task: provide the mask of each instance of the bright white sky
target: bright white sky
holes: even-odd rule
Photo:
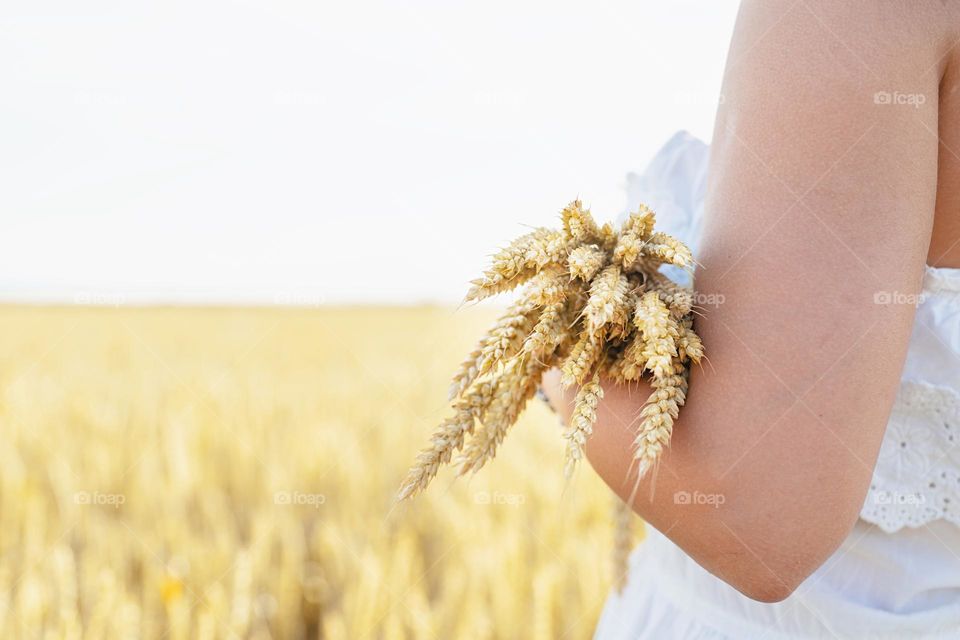
[[[653,152],[679,128],[708,140],[737,3],[733,0],[585,2],[277,2],[34,2],[0,8],[0,294],[4,299],[120,302],[416,302],[458,300],[494,248],[532,225],[551,224],[563,204],[578,195],[601,217],[613,217],[624,208],[624,174],[642,169]]]

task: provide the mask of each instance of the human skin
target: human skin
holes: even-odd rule
[[[855,524],[864,501],[897,388],[916,309],[896,296],[883,304],[883,293],[918,294],[924,265],[960,267],[960,82],[957,74],[960,3],[924,0],[914,2],[753,0],[742,4],[731,46],[713,140],[705,220],[695,284],[702,300],[722,297],[722,304],[704,307],[695,325],[707,349],[708,362],[691,370],[689,395],[656,473],[643,478],[635,494],[636,465],[631,465],[637,415],[650,390],[646,383],[619,386],[607,380],[587,454],[594,469],[644,520],[665,534],[699,564],[752,599],[769,603],[785,599],[836,550]],[[544,388],[553,405],[568,419],[575,390],[562,391],[555,370],[545,378]],[[673,499],[678,491],[722,496],[722,503],[682,504]]]

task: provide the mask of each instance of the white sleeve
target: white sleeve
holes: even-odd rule
[[[640,203],[645,203],[657,213],[657,230],[665,232],[685,242],[696,255],[698,247],[706,185],[709,154],[709,146],[686,131],[680,131],[670,138],[651,160],[643,174],[628,173],[626,187],[628,208],[620,217],[621,221],[630,211],[635,211]],[[662,270],[677,281],[689,284],[689,276],[680,269],[667,266]]]

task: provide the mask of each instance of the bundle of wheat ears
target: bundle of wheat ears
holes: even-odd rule
[[[568,427],[564,473],[568,478],[583,458],[586,441],[592,432],[603,393],[601,375],[620,384],[647,378],[653,390],[638,415],[633,455],[638,471],[633,491],[656,464],[672,436],[673,423],[686,399],[689,365],[701,361],[704,346],[693,328],[694,297],[692,288],[678,285],[659,270],[665,263],[691,271],[695,263],[689,249],[680,241],[655,229],[655,213],[643,204],[616,229],[609,224],[599,226],[578,199],[561,211],[562,230],[540,228],[520,237],[494,255],[491,267],[472,284],[465,301],[476,301],[526,285],[516,301],[479,342],[455,374],[449,393],[453,413],[432,434],[429,446],[421,451],[399,490],[398,499],[410,498],[425,489],[443,465],[455,461],[461,475],[476,471],[496,455],[497,448],[539,386],[544,371],[559,366],[564,387],[579,385]],[[617,497],[614,576],[618,590],[624,588],[630,509]]]
[[[568,478],[584,455],[586,439],[591,435],[602,395],[601,376],[619,383],[648,378],[653,391],[637,417],[634,456],[638,471],[637,482],[655,467],[672,434],[673,424],[686,398],[689,363],[700,363],[704,348],[693,328],[693,289],[678,285],[659,271],[665,263],[691,271],[695,263],[689,249],[674,237],[654,231],[655,213],[643,204],[624,221],[619,231],[609,224],[599,226],[577,200],[561,211],[562,230],[539,228],[517,239],[494,255],[491,267],[472,284],[465,301],[476,301],[526,285],[521,294],[476,346],[454,376],[450,391],[453,415],[442,422],[431,437],[429,446],[421,451],[398,492],[401,500],[423,491],[444,463],[456,462],[460,475],[476,471],[495,456],[498,446],[538,388],[544,371],[559,366],[564,387],[579,385],[568,429],[564,472]]]

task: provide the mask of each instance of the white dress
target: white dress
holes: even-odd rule
[[[927,268],[899,393],[888,424],[871,486],[857,524],[839,550],[786,600],[772,605],[754,602],[706,571],[663,535],[648,525],[647,536],[631,557],[628,582],[622,593],[609,596],[594,637],[601,640],[651,639],[832,638],[960,638],[960,447],[960,365],[960,269]],[[629,206],[645,202],[658,213],[658,226],[690,243],[696,252],[697,232],[702,217],[708,146],[683,131],[675,135],[655,157],[643,176],[628,175]]]

